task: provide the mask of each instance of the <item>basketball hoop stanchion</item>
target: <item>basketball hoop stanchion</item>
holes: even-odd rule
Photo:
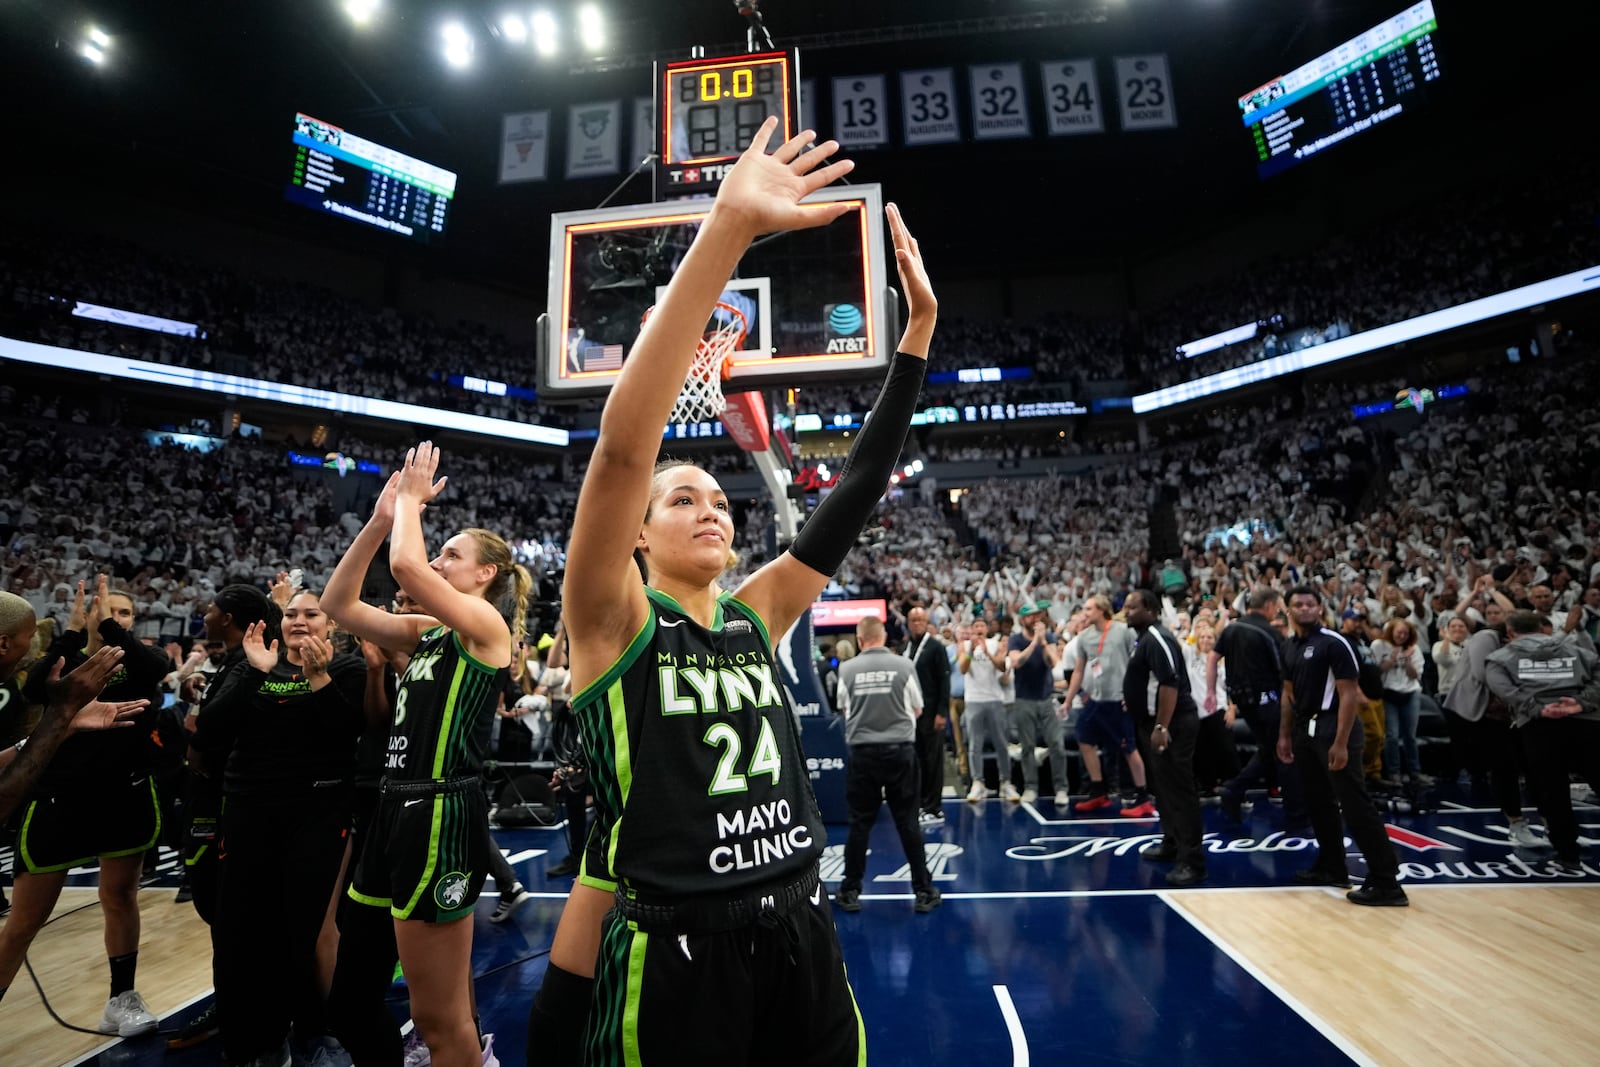
[[[731,376],[731,360],[734,353],[740,350],[748,333],[748,319],[738,307],[718,301],[712,316],[718,320],[716,325],[708,329],[697,343],[696,353],[684,385],[668,418],[668,425],[703,422],[720,416],[728,404],[721,384]],[[642,321],[647,321],[653,307],[646,311]]]

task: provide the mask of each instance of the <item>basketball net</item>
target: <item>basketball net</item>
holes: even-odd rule
[[[717,417],[725,410],[727,403],[721,384],[730,377],[732,355],[740,349],[747,334],[747,318],[739,308],[718,301],[713,312],[714,323],[697,343],[696,353],[684,385],[668,418],[668,424],[697,423]],[[644,313],[647,320],[652,307]]]

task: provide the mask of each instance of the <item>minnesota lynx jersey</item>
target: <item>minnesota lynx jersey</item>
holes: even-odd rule
[[[639,890],[670,895],[730,892],[802,873],[817,860],[826,842],[788,697],[780,681],[765,626],[753,610],[725,592],[719,599],[711,628],[702,627],[669,596],[648,588],[650,615],[618,661],[571,703],[587,750],[598,818],[590,838],[584,873],[589,884],[621,883]]]
[[[478,773],[486,755],[493,724],[493,705],[509,669],[490,667],[468,655],[455,632],[441,625],[425,631],[398,686],[388,747],[386,777],[395,781],[442,779]]]

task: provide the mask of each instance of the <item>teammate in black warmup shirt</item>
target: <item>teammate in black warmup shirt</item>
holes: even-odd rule
[[[773,660],[770,635],[783,633],[820,592],[852,546],[898,459],[921,388],[937,308],[916,247],[893,205],[887,209],[910,319],[882,393],[833,491],[787,551],[729,594],[716,584],[729,561],[733,527],[728,499],[709,473],[687,464],[655,464],[664,425],[719,292],[751,241],[759,234],[824,225],[845,211],[843,205],[798,206],[797,200],[848,172],[849,162],[819,166],[839,146],[831,140],[808,152],[811,130],[765,154],[776,120],[768,119],[729,175],[659,306],[643,328],[605,407],[599,439],[579,497],[565,577],[563,612],[571,639],[573,702],[589,761],[598,818],[530,1022],[530,1063],[575,1063],[570,1030],[590,999],[583,977],[594,967],[593,1002],[582,1061],[600,1067],[623,1063],[834,1064],[865,1062],[862,1033],[817,867],[825,836],[803,760],[796,723]],[[636,551],[648,586],[627,563]],[[642,529],[621,519],[642,514]]]
[[[217,915],[215,926],[217,1000],[224,1052],[231,1064],[283,1062],[291,1022],[298,1040],[312,1046],[328,1031],[316,974],[316,943],[344,855],[349,830],[356,740],[365,724],[366,667],[358,656],[334,653],[327,619],[314,592],[299,592],[284,609],[282,651],[277,641],[265,644],[265,624],[252,625],[242,642],[247,662],[236,685],[209,703],[192,743],[198,750],[225,760],[222,830],[219,845]]]
[[[499,1063],[477,1032],[471,980],[472,923],[459,921],[471,915],[488,869],[486,807],[479,779],[493,721],[494,702],[522,633],[532,581],[500,537],[486,530],[464,530],[448,540],[429,563],[419,513],[444,487],[445,479],[434,480],[440,453],[425,441],[409,452],[402,469],[390,478],[369,520],[339,564],[323,596],[323,607],[342,627],[385,648],[414,648],[395,697],[387,764],[373,831],[365,845],[348,895],[371,908],[353,909],[341,938],[330,1008],[336,1034],[358,1064],[399,1064],[400,1036],[383,1002],[393,973],[386,935],[372,929],[372,918],[387,910],[409,987],[412,1018],[428,1047],[433,1067],[474,1067]],[[387,536],[392,576],[421,606],[425,614],[393,615],[360,602],[359,593],[368,566]]]
[[[137,897],[144,852],[156,842],[161,825],[152,767],[154,755],[151,740],[161,681],[171,668],[165,655],[133,638],[134,602],[128,593],[110,591],[105,575],[99,576],[97,593],[86,609],[84,584],[80,582],[66,630],[48,648],[45,663],[66,659],[65,670],[75,669],[104,644],[123,649],[124,658],[105,686],[100,699],[112,703],[141,699],[151,701],[132,729],[74,736],[61,746],[32,791],[30,802],[21,810],[16,855],[19,861],[10,916],[0,931],[0,989],[9,987],[34,937],[53,909],[70,869],[99,859],[99,891],[111,977],[110,997],[98,1026],[102,1032],[131,1036],[154,1030],[158,1022],[134,987],[141,926]],[[46,670],[32,673],[23,692],[32,704],[46,703]]]

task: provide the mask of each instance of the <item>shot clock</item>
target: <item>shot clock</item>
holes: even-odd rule
[[[672,62],[657,66],[655,109],[657,133],[656,199],[712,194],[767,117],[777,115],[780,124],[770,143],[774,149],[799,131],[798,52],[792,49]]]

